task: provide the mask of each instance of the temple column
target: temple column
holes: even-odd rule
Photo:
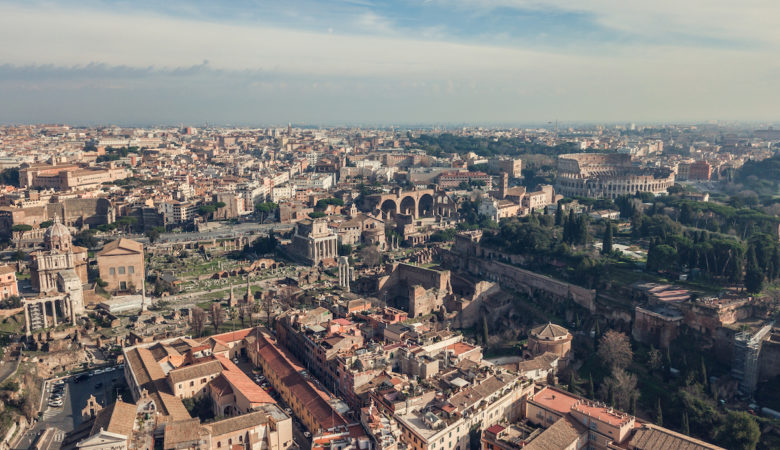
[[[57,300],[55,300],[51,302],[52,306],[52,313],[53,321],[53,325],[55,328],[58,324],[57,323],[57,315],[56,306]]]
[[[74,309],[72,304],[72,300],[68,300],[68,308],[72,324],[75,325],[76,323],[76,318]],[[145,299],[145,295],[143,298],[142,296],[142,301],[146,300]]]
[[[23,305],[25,317],[25,332],[28,337],[31,333],[30,320],[29,305],[25,304]]]
[[[47,301],[46,303],[45,301],[40,303],[41,309],[42,309],[43,327],[44,329],[48,328],[46,305]]]

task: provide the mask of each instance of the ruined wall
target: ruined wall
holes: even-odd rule
[[[596,310],[595,291],[554,279],[549,277],[496,261],[469,258],[466,263],[467,271],[473,274],[515,290],[526,292],[531,296],[536,292],[542,292],[560,300],[569,299],[592,312]],[[455,258],[463,258],[455,254]]]
[[[759,377],[759,381],[766,381],[776,376],[780,375],[780,331],[774,330],[767,339],[762,342],[759,360],[760,370]]]
[[[673,340],[679,335],[679,327],[683,317],[667,318],[644,309],[637,307],[632,328],[632,335],[635,340],[662,348],[668,348]]]
[[[439,310],[443,305],[446,292],[438,290],[434,288],[430,289],[426,289],[420,285],[410,285],[408,288],[408,305],[410,317],[416,317],[429,314]]]
[[[685,314],[684,323],[690,327],[711,338],[715,338],[717,330],[725,325],[732,324],[752,316],[753,312],[752,304],[745,300],[722,306],[714,305],[709,305],[693,302],[686,302],[679,305]]]

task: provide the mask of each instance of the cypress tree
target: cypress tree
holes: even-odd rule
[[[569,392],[574,393],[575,387],[575,377],[573,369],[570,373],[568,385],[568,390]]]
[[[615,401],[614,390],[612,386],[610,384],[608,391],[608,402],[607,400],[608,405],[612,406],[613,408],[615,405]]]
[[[487,349],[488,345],[489,333],[488,326],[487,317],[483,315],[482,326],[483,324],[483,346]]]
[[[588,386],[588,395],[589,399],[593,400],[595,396],[594,389],[594,385],[592,375],[593,374],[589,373]]]
[[[659,398],[658,396],[657,401],[656,420],[656,424],[659,426],[663,426],[663,415],[660,396]]]
[[[554,222],[556,226],[560,226],[563,225],[563,219],[562,206],[559,201],[555,214],[555,220]]]
[[[763,287],[764,275],[758,265],[754,248],[751,246],[748,251],[747,256],[747,267],[745,272],[744,285],[748,292],[755,293],[760,292]]]
[[[701,371],[702,383],[705,387],[709,384],[707,369],[706,364],[703,357],[701,359]]]
[[[689,422],[688,415],[686,411],[683,411],[681,426],[681,433],[686,435],[690,435]]]
[[[631,415],[636,416],[637,408],[637,395],[633,395],[631,399],[631,406],[630,411],[631,409]]]
[[[601,254],[609,254],[613,251],[612,245],[613,247],[613,236],[612,225],[610,221],[607,221],[603,238],[602,243],[602,247]]]

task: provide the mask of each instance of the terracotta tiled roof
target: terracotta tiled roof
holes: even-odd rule
[[[629,442],[629,447],[639,450],[662,450],[667,449],[690,450],[699,450],[722,449],[722,448],[670,430],[650,424],[644,424],[641,428],[637,429]]]
[[[558,450],[566,448],[574,448],[572,444],[574,444],[580,436],[587,432],[587,428],[568,416],[557,421],[524,447],[524,450]]]
[[[217,361],[226,369],[221,373],[234,390],[239,392],[247,398],[250,403],[276,403],[274,399],[264,390],[250,379],[245,373],[229,360],[222,356],[217,355]]]
[[[558,337],[565,337],[570,333],[565,328],[555,324],[549,323],[547,324],[531,329],[531,335],[533,335],[542,338],[550,339]]]
[[[265,425],[268,421],[268,414],[264,411],[256,411],[218,421],[205,425],[211,430],[212,439],[216,439],[220,436],[260,425]]]
[[[118,401],[97,412],[90,434],[93,435],[97,433],[102,429],[109,432],[124,435],[130,438],[136,417],[136,406],[120,401]]]
[[[222,371],[222,366],[219,361],[212,360],[206,362],[183,367],[176,369],[170,371],[168,375],[172,383],[175,384],[186,381],[218,374]]]
[[[192,442],[200,439],[208,434],[208,430],[200,424],[199,418],[187,419],[189,420],[176,421],[166,424],[164,432],[164,443],[163,448],[167,450],[177,448],[177,444]]]

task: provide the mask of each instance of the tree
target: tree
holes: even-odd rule
[[[588,384],[588,397],[593,400],[595,396],[593,379],[591,373],[589,373]]]
[[[568,388],[568,392],[574,393],[575,389],[575,375],[573,370],[571,370],[569,375]]]
[[[196,337],[201,337],[204,328],[206,317],[205,311],[201,308],[197,306],[192,309],[191,313],[190,322],[190,326],[193,332]]]
[[[271,202],[263,202],[255,204],[255,208],[260,215],[260,222],[263,223],[270,213],[278,209],[278,204]]]
[[[348,244],[340,244],[338,247],[338,255],[341,256],[349,256],[352,252],[352,246]]]
[[[489,330],[487,316],[483,314],[482,319],[482,332],[483,346],[487,349],[489,341]]]
[[[687,412],[683,411],[681,423],[681,433],[689,436],[690,432],[689,421]]]
[[[611,405],[624,410],[630,408],[633,399],[637,394],[637,376],[628,372],[621,368],[614,368],[611,376],[605,379],[601,387],[602,397],[605,393]]]
[[[562,226],[563,224],[563,216],[562,205],[559,203],[556,209],[554,219],[555,217],[554,222],[555,226]]]
[[[764,282],[764,274],[761,270],[758,265],[754,248],[751,246],[748,251],[747,260],[747,265],[744,282],[747,291],[753,293],[757,293],[762,290]]]
[[[95,248],[98,244],[98,240],[94,237],[95,231],[93,230],[85,230],[78,233],[74,236],[73,243],[80,246],[88,248]]]
[[[18,249],[14,252],[13,257],[13,259],[17,261],[24,261],[27,255],[23,250],[19,249]]]
[[[613,330],[609,330],[604,335],[599,342],[597,355],[610,367],[615,368],[625,368],[630,364],[633,358],[633,354],[628,336],[623,333]]]
[[[656,272],[664,270],[674,270],[678,258],[677,251],[674,247],[664,244],[656,244],[649,247],[646,265],[647,270],[651,272]]]
[[[215,302],[211,304],[210,312],[212,324],[216,333],[218,332],[220,327],[224,321],[224,318],[221,306],[219,302]]]
[[[663,413],[660,396],[657,398],[656,419],[656,424],[659,426],[663,426]]]
[[[601,253],[605,255],[609,255],[613,250],[613,233],[611,221],[607,221],[604,234],[602,241],[602,246]]]
[[[150,242],[150,243],[154,243],[159,237],[161,233],[160,228],[158,227],[154,227],[146,231],[145,235],[149,238]]]
[[[124,230],[126,232],[128,232],[137,222],[137,218],[132,216],[123,216],[118,219],[117,222]]]
[[[707,367],[703,357],[701,359],[701,377],[702,383],[705,387],[709,384]]]
[[[368,245],[359,250],[359,256],[364,265],[368,267],[376,267],[381,263],[382,259],[381,255],[374,245]]]
[[[739,411],[729,411],[727,419],[722,424],[716,431],[716,439],[720,445],[730,449],[741,450],[752,450],[756,448],[761,435],[760,429],[758,423],[752,416],[745,412]]]
[[[651,346],[650,350],[648,353],[648,367],[652,370],[657,370],[661,368],[663,364],[661,352]]]
[[[16,224],[11,227],[12,232],[23,232],[32,230],[32,226],[27,224]]]

